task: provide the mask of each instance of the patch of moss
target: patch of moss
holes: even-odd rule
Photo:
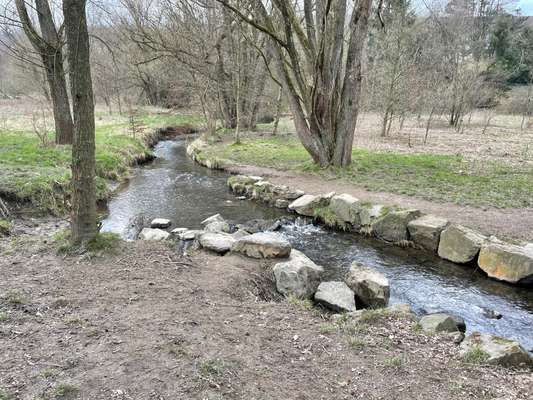
[[[12,226],[11,222],[8,221],[3,219],[0,219],[0,236],[5,236],[9,235],[12,228]]]
[[[486,362],[489,358],[489,354],[484,351],[478,346],[474,346],[466,352],[463,356],[463,360],[467,363],[474,364],[482,364]]]
[[[73,245],[70,240],[70,230],[64,230],[55,234],[53,238],[56,245],[57,252],[60,254],[76,254],[89,253],[90,255],[94,255],[104,253],[111,253],[116,250],[121,239],[117,234],[108,232],[103,233],[99,233],[89,242],[83,245]]]

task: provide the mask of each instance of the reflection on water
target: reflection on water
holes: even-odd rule
[[[528,350],[533,350],[533,290],[515,287],[487,279],[472,267],[465,267],[446,262],[430,255],[391,246],[360,236],[328,231],[311,225],[301,226],[295,224],[283,227],[283,233],[295,247],[303,251],[311,258],[325,267],[330,279],[338,278],[348,269],[351,262],[356,261],[375,268],[384,273],[391,281],[391,303],[409,303],[418,313],[444,311],[458,314],[466,320],[468,331],[478,330],[519,340]],[[283,215],[280,211],[249,201],[238,201],[226,188],[227,173],[207,169],[192,162],[185,154],[186,140],[161,142],[155,147],[156,160],[147,166],[136,169],[134,176],[119,192],[109,204],[109,217],[103,221],[102,230],[124,234],[130,221],[137,215],[144,215],[147,221],[157,217],[167,218],[173,221],[173,227],[199,228],[201,220],[218,212],[229,220],[238,223],[257,218],[275,218]],[[499,320],[486,318],[483,313],[484,309],[496,310],[504,316]]]

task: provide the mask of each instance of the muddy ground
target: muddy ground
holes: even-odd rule
[[[181,257],[169,244],[140,242],[120,243],[114,254],[94,256],[58,256],[49,237],[23,234],[0,242],[0,399],[346,399],[530,399],[533,394],[533,376],[531,372],[467,364],[457,355],[457,346],[440,336],[426,336],[417,331],[414,320],[390,316],[378,318],[359,325],[335,324],[326,311],[278,298],[273,287],[270,263],[231,255],[222,257],[200,252]]]

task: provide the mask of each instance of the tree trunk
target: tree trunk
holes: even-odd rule
[[[73,104],[74,126],[74,137],[72,149],[72,182],[71,239],[74,244],[84,244],[94,238],[97,233],[96,208],[95,161],[95,132],[94,107],[89,54],[89,39],[86,16],[86,0],[63,0],[63,10],[67,40],[70,73],[71,93]]]

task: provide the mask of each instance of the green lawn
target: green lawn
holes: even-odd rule
[[[363,149],[354,149],[352,165],[345,169],[330,168],[324,170],[313,164],[308,154],[295,138],[286,136],[276,137],[246,138],[241,145],[229,144],[218,144],[215,150],[218,157],[247,164],[309,172],[328,178],[341,178],[371,191],[381,191],[408,195],[432,200],[453,202],[458,204],[480,206],[492,206],[504,208],[533,207],[533,170],[529,168],[519,169],[493,162],[484,162],[479,169],[479,163],[473,164],[465,160],[461,156],[425,154],[402,154],[375,152]]]
[[[0,130],[0,194],[10,197],[29,202],[38,209],[45,212],[60,213],[64,211],[69,190],[71,146],[49,146],[43,147],[35,134],[29,131]],[[133,137],[129,130],[127,117],[107,121],[103,118],[97,120],[96,137],[96,166],[98,199],[105,199],[108,195],[105,179],[121,180],[125,177],[134,161],[149,154],[150,150],[144,142],[143,137]],[[198,117],[161,114],[139,116],[143,124],[151,129],[160,126],[199,122]]]

